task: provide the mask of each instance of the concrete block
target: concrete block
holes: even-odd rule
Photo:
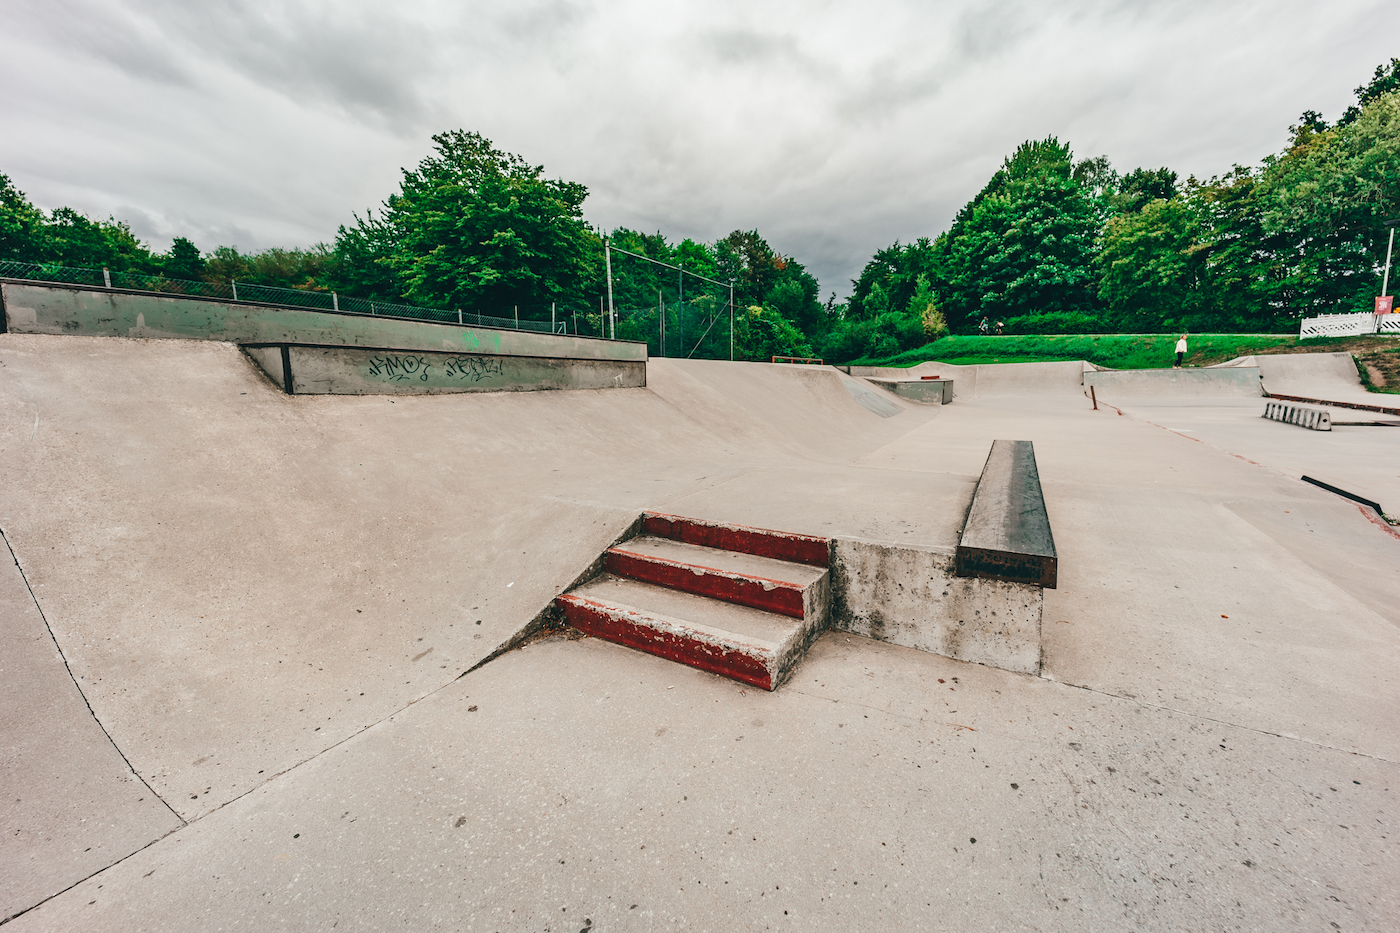
[[[1057,580],[1057,555],[1040,484],[1032,443],[1027,441],[995,440],[983,468],[956,551],[957,573],[962,576],[976,576],[1055,588]]]
[[[954,394],[953,380],[946,379],[921,378],[916,380],[896,379],[877,377],[865,377],[868,381],[897,396],[915,402],[927,404],[948,404],[953,400]]]
[[[839,536],[832,544],[832,627],[862,636],[1019,673],[1040,674],[1041,664],[1042,589],[1035,585],[955,575],[953,548],[926,548],[886,544]]]

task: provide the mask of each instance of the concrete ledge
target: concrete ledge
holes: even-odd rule
[[[1331,431],[1331,417],[1328,411],[1280,401],[1271,401],[1266,403],[1262,417],[1268,419],[1296,425],[1319,431]]]
[[[954,394],[953,380],[923,378],[915,380],[906,380],[867,376],[867,381],[897,396],[911,401],[928,404],[948,404],[953,400]]]
[[[275,383],[291,394],[348,395],[398,394],[422,394],[642,387],[646,384],[646,363],[641,361],[558,358],[353,347],[324,347],[289,344],[244,344],[243,349]]]
[[[851,538],[834,538],[832,545],[832,627],[858,635],[1019,673],[1040,674],[1043,590],[1037,585],[955,576],[953,549],[898,546]]]
[[[1032,442],[1027,441],[995,440],[990,451],[973,497],[956,553],[956,569],[959,576],[981,577],[1054,588],[1057,581],[1057,557],[1038,474]]]
[[[278,343],[474,353],[499,356],[636,361],[645,363],[648,351],[644,343],[427,322],[382,316],[338,313],[247,302],[225,302],[142,292],[7,280],[0,283],[7,329],[15,333],[217,340],[236,343]]]

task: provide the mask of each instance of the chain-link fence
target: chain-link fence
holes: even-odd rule
[[[659,301],[654,307],[618,308],[617,339],[646,342],[652,357],[715,359],[729,360],[731,356],[731,318],[726,296],[703,296],[693,301]]]
[[[97,268],[64,266],[57,264],[0,260],[0,278],[6,278],[158,293],[183,297],[259,303],[324,311],[334,313],[385,316],[416,320],[548,333],[578,333],[577,325],[569,326],[579,316],[572,312],[549,308],[551,320],[536,320],[518,317],[505,318],[464,311],[437,309],[345,296],[332,291],[317,291],[269,286],[237,281],[217,282],[178,279]]]

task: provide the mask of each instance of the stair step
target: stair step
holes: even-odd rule
[[[830,543],[828,539],[732,524],[698,520],[663,513],[649,512],[644,514],[642,529],[644,534],[685,543],[825,568],[829,566]]]
[[[605,556],[604,569],[610,573],[715,599],[802,619],[825,618],[828,593],[828,573],[827,569],[750,554],[716,549],[647,535],[629,540],[609,550]]]
[[[557,598],[556,603],[572,626],[588,634],[771,691],[789,674],[815,634],[812,626],[788,617],[635,580],[605,574]]]

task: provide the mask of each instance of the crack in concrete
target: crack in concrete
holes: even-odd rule
[[[147,788],[148,792],[164,806],[179,821],[180,825],[160,835],[114,862],[93,872],[70,885],[11,915],[0,919],[0,926],[35,909],[138,853],[184,828],[188,824],[132,765],[95,713],[78,680],[74,675],[67,659],[52,629],[22,566],[4,531],[0,527],[0,536],[18,571],[69,677],[93,720],[126,766],[129,772]]]
[[[186,822],[172,809],[168,803],[136,770],[97,716],[79,682],[73,673],[67,658],[52,629],[22,566],[4,531],[0,527],[0,538],[4,543],[45,626],[47,632],[75,688],[78,692],[94,722],[103,733],[132,775],[138,779],[177,819],[181,819],[182,824]]]

